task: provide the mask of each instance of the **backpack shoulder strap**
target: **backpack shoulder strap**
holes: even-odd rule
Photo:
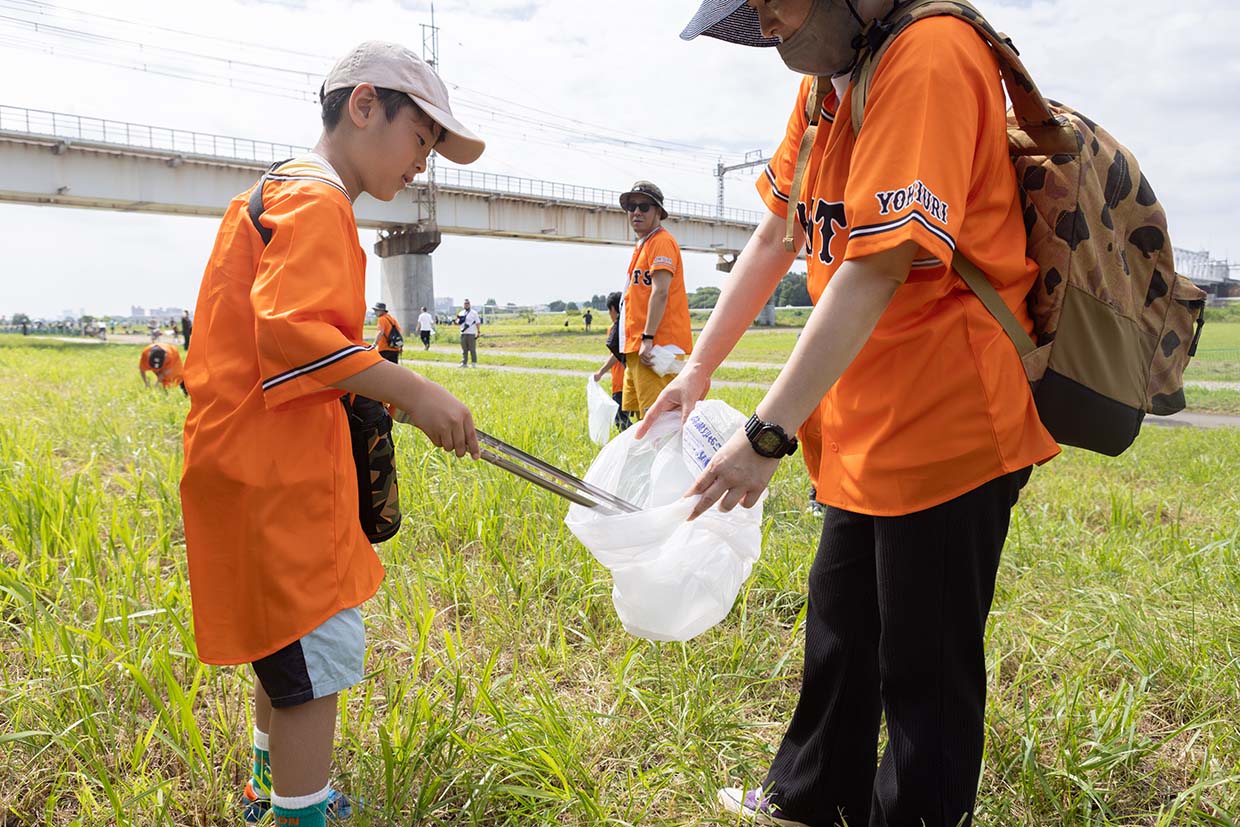
[[[248,216],[265,245],[271,242],[272,230],[264,225],[259,220],[265,209],[263,201],[263,189],[266,183],[274,177],[278,180],[309,179],[321,181],[335,188],[348,197],[348,193],[340,181],[330,169],[324,170],[321,164],[304,157],[300,158],[290,158],[275,162],[265,172],[251,192],[248,203]],[[300,161],[296,168],[276,175],[276,171],[294,161]]]
[[[1036,349],[1036,344],[1004,301],[995,288],[982,271],[968,259],[958,252],[953,255],[952,267],[1004,330],[1022,358]]]
[[[272,230],[261,223],[260,218],[265,208],[263,202],[263,189],[270,175],[280,166],[292,159],[286,159],[272,164],[260,178],[253,188],[248,201],[248,215],[265,246],[270,242],[272,235]]]
[[[830,78],[824,76],[814,78],[806,102],[806,113],[807,125],[801,139],[795,164],[793,180],[790,188],[785,230],[784,247],[787,252],[795,251],[795,229],[797,217],[797,206],[800,200],[801,188],[809,154],[815,141],[822,107],[826,97],[832,89]]]

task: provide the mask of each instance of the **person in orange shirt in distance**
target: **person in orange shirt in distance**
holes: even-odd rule
[[[398,324],[383,302],[378,302],[372,309],[376,312],[378,330],[375,340],[375,344],[380,356],[395,364],[399,364],[400,354],[403,349],[403,337]],[[394,344],[394,339],[401,344]]]
[[[970,827],[983,755],[986,678],[984,631],[1011,512],[1032,466],[1054,457],[1059,449],[1039,420],[1019,355],[1007,335],[950,266],[957,250],[981,267],[1010,309],[1032,331],[1025,300],[1038,272],[1027,256],[1014,167],[1008,154],[1004,97],[997,60],[967,21],[941,16],[915,21],[895,39],[874,72],[860,134],[853,133],[849,76],[864,32],[880,38],[885,29],[874,20],[901,13],[896,0],[705,0],[681,37],[709,36],[750,46],[776,46],[784,63],[803,76],[779,147],[757,187],[770,212],[748,241],[685,368],[660,396],[638,434],[664,410],[688,411],[707,393],[710,377],[750,324],[800,249],[805,249],[813,311],[785,366],[743,430],[722,447],[688,493],[703,495],[693,512],[755,505],[782,458],[796,450],[795,432],[816,410],[821,436],[816,495],[827,507],[821,541],[809,573],[802,689],[786,734],[761,784],[718,791],[719,804],[744,818],[783,824]],[[815,75],[826,94],[811,134],[805,110]],[[799,192],[792,185],[803,136],[810,135]],[[889,736],[881,761],[875,762],[882,716]],[[794,215],[791,249],[784,247],[786,215]]]
[[[149,388],[151,384],[148,373],[153,373],[161,386],[165,391],[170,387],[179,386],[183,392],[187,394],[183,381],[183,367],[181,358],[177,348],[170,344],[151,344],[144,348],[140,356],[139,371],[145,386]]]
[[[621,207],[627,212],[637,240],[627,271],[620,314],[620,345],[626,356],[622,410],[635,411],[641,418],[674,375],[661,376],[651,369],[653,346],[674,346],[687,355],[693,348],[688,302],[680,249],[672,234],[661,224],[667,218],[662,191],[650,181],[638,181],[619,198]]]
[[[452,116],[446,88],[430,66],[403,46],[373,41],[361,45],[332,68],[320,91],[323,131],[313,152],[274,167],[255,188],[234,198],[227,208],[199,292],[194,346],[185,364],[191,404],[185,427],[181,489],[197,651],[202,662],[253,665],[255,681],[253,771],[241,801],[247,822],[272,816],[274,824],[324,827],[329,806],[334,817],[348,815],[349,802],[328,785],[338,692],[362,680],[365,641],[359,605],[376,592],[384,570],[359,521],[357,477],[342,394],[353,393],[391,404],[442,449],[479,458],[479,446],[470,411],[442,387],[390,362],[363,341],[365,262],[351,203],[363,193],[389,202],[423,171],[433,148],[455,163],[472,163],[485,145]]]

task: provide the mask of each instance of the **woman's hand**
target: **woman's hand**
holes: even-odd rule
[[[643,438],[654,421],[663,414],[670,411],[681,411],[682,424],[686,422],[696,403],[705,397],[710,387],[710,375],[690,364],[662,391],[652,407],[647,411],[637,426],[635,436],[638,440]]]
[[[743,430],[738,430],[711,459],[708,466],[685,496],[703,495],[688,519],[694,520],[718,501],[722,512],[730,512],[738,503],[749,509],[757,504],[779,465],[779,459],[763,457],[754,450]]]

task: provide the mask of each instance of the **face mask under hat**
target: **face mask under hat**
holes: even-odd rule
[[[864,24],[849,0],[815,0],[803,25],[787,39],[780,42],[776,47],[784,63],[792,70],[805,75],[830,76],[842,74],[851,68],[856,58],[859,40]]]

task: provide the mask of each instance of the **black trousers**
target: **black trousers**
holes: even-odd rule
[[[803,686],[795,712],[762,789],[780,809],[778,815],[819,827],[953,827],[971,824],[983,749],[986,682],[983,638],[1001,552],[1009,526],[1010,512],[1031,472],[1028,468],[997,478],[950,501],[920,512],[896,517],[872,517],[828,507],[821,542],[809,575]],[[880,763],[876,758],[881,714],[886,716],[888,743]]]

